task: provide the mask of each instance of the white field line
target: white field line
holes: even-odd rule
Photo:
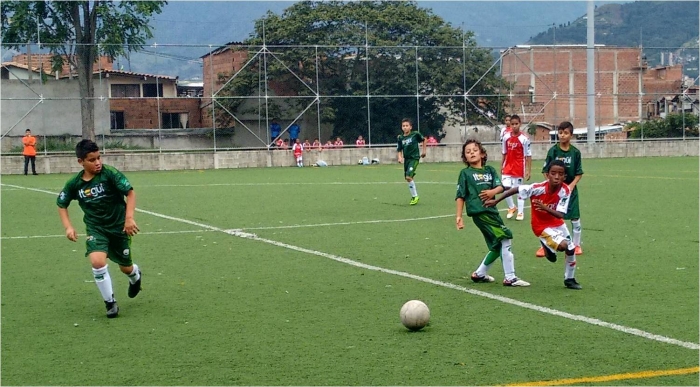
[[[214,230],[204,229],[200,229],[198,230],[193,230],[171,231],[147,232],[139,232],[138,236],[139,235],[151,235],[172,234],[195,233],[207,232],[211,232]],[[56,234],[54,235],[45,235],[23,236],[12,236],[0,237],[1,240],[23,239],[49,238],[57,238],[59,237],[64,238],[67,236],[64,234]],[[78,234],[78,236],[84,236],[87,234]]]
[[[250,183],[215,183],[193,184],[167,184],[145,185],[140,185],[137,187],[197,187],[220,186],[291,186],[314,185],[382,185],[405,184],[405,181],[397,181],[387,182],[383,181],[371,182],[366,181],[364,182],[324,182],[320,183],[302,182],[272,182]],[[420,184],[454,185],[456,186],[457,182],[445,182],[421,181]]]
[[[608,322],[597,319],[565,312],[477,290],[400,271],[384,268],[363,263],[339,256],[288,244],[260,237],[252,233],[247,233],[237,229],[225,229],[185,219],[175,217],[141,209],[137,209],[139,212],[213,231],[217,231],[241,238],[253,240],[296,251],[323,257],[359,268],[390,274],[423,282],[459,291],[547,314],[602,327],[656,341],[695,350],[700,350],[700,344],[691,342],[687,342],[672,338],[647,332],[642,330]],[[40,189],[9,185],[14,188],[19,188],[56,195],[56,193]]]

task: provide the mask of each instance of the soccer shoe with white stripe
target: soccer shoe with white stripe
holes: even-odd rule
[[[131,298],[135,298],[141,290],[141,284],[142,274],[139,268],[139,278],[134,284],[130,283],[128,289],[128,297]]]
[[[530,286],[530,283],[515,277],[515,278],[508,280],[509,279],[504,279],[503,284],[504,286],[515,287],[526,287]]]
[[[525,220],[524,219],[524,213],[518,213],[516,216],[516,220],[519,221]]]
[[[570,279],[565,279],[564,282],[565,287],[569,289],[580,290],[582,289],[581,285],[577,282],[575,278],[568,278]]]
[[[119,308],[117,303],[115,299],[113,298],[111,302],[105,301],[106,311],[106,316],[109,318],[114,318],[118,316]]]
[[[475,271],[471,275],[471,280],[476,283],[490,283],[495,282],[495,281],[494,277],[487,275],[483,276],[479,276]]]

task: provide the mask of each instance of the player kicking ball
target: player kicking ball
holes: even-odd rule
[[[551,262],[557,262],[557,251],[564,251],[566,260],[564,284],[566,288],[578,290],[582,289],[581,285],[577,282],[574,275],[576,267],[575,247],[573,243],[569,232],[563,219],[566,213],[570,196],[570,188],[563,183],[566,176],[566,166],[562,161],[552,160],[546,168],[547,181],[530,185],[523,185],[506,190],[498,199],[489,199],[484,202],[484,207],[494,207],[502,200],[517,193],[522,200],[530,198],[532,211],[531,220],[532,230],[539,239],[545,250],[545,257]]]

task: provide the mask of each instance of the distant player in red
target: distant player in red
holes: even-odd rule
[[[506,115],[504,119],[504,127],[501,129],[499,137],[499,141],[501,141],[502,143],[503,138],[506,133],[509,133],[513,130],[510,126],[510,121],[511,117],[510,115]]]
[[[333,144],[334,147],[337,148],[343,148],[344,144],[341,138],[339,137],[338,136],[336,140]]]
[[[502,183],[505,188],[510,188],[517,187],[525,181],[529,180],[531,172],[531,146],[528,137],[520,131],[521,121],[519,116],[513,115],[510,119],[511,132],[504,134],[502,141],[502,152],[503,156],[502,173]],[[524,200],[518,198],[517,205],[517,213],[516,220],[524,220]],[[512,218],[516,211],[513,201],[509,196],[506,201],[509,208],[506,217],[508,219]]]
[[[365,147],[366,144],[364,139],[362,135],[360,135],[356,141],[356,147],[360,148]]]
[[[530,198],[532,207],[532,219],[531,223],[534,234],[539,237],[541,243],[545,250],[546,258],[551,262],[557,262],[556,251],[564,251],[566,260],[564,284],[566,288],[580,290],[581,286],[574,277],[576,266],[575,246],[563,219],[567,211],[571,192],[568,186],[563,182],[566,176],[566,164],[559,160],[552,160],[547,167],[547,181],[530,185],[522,185],[506,190],[499,199],[491,199],[484,202],[485,207],[492,207],[505,198],[513,195],[517,192],[522,200]]]
[[[297,138],[293,146],[292,147],[294,158],[295,158],[297,167],[303,167],[303,152],[304,148],[299,139]]]
[[[437,146],[438,144],[438,143],[437,139],[433,136],[429,136],[427,139],[427,146]]]
[[[308,152],[309,151],[312,149],[312,144],[308,141],[310,140],[306,139],[303,144],[303,147],[304,151]]]

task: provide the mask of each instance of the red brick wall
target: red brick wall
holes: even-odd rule
[[[41,69],[42,63],[44,71],[51,72],[51,59],[53,55],[49,54],[31,54],[32,67]],[[93,71],[97,71],[100,69],[104,69],[113,70],[113,62],[108,57],[102,56],[93,66]],[[29,58],[27,54],[20,54],[13,57],[12,61],[26,65],[28,65]],[[65,59],[60,76],[69,75],[70,66]],[[76,74],[77,70],[73,73]]]
[[[203,127],[198,98],[180,98],[142,99],[112,98],[110,101],[110,111],[124,111],[125,129],[158,129],[159,123],[159,112],[158,107],[160,104],[160,113],[189,113],[189,128],[199,128]]]

